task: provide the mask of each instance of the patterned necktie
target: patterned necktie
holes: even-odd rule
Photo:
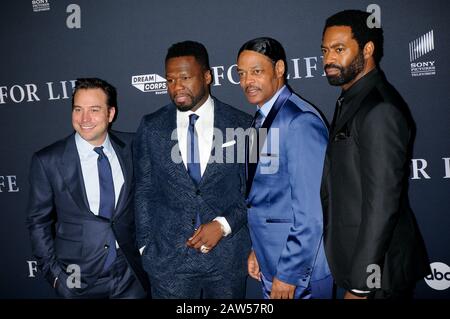
[[[261,128],[264,118],[264,116],[261,111],[262,110],[258,109],[255,114],[254,118],[254,122],[253,126],[256,130],[257,129]]]
[[[189,124],[187,138],[187,167],[188,173],[196,186],[200,183],[201,177],[201,172],[199,156],[198,136],[195,128],[195,124],[199,117],[199,116],[195,114],[191,114],[189,117]],[[201,224],[200,214],[197,211],[196,217],[195,228],[197,229]]]
[[[255,114],[252,125],[251,127],[256,129],[252,131],[251,140],[249,146],[249,151],[248,153],[250,157],[250,159],[249,163],[256,166],[257,163],[259,158],[258,146],[259,142],[259,129],[261,128],[264,118],[264,116],[260,110],[261,109],[258,109]]]
[[[97,161],[99,178],[100,192],[100,198],[99,215],[108,219],[112,218],[115,206],[115,196],[113,179],[111,167],[108,159],[103,151],[103,146],[99,147],[95,147],[94,150],[99,155]],[[108,243],[104,248],[109,250],[104,266],[104,270],[109,268],[116,258],[117,254],[115,244],[115,239],[113,234],[111,230],[111,235],[109,236]]]

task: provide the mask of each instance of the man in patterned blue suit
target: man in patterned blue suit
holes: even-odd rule
[[[279,42],[271,38],[257,38],[244,44],[239,51],[237,63],[241,86],[249,102],[257,105],[257,111],[252,125],[259,133],[248,141],[247,172],[247,190],[248,220],[253,248],[248,260],[248,271],[250,276],[262,282],[264,297],[276,299],[309,298],[330,298],[332,294],[332,280],[324,253],[322,240],[323,226],[320,196],[320,186],[324,157],[328,136],[326,125],[316,109],[292,92],[286,84],[286,56],[283,48]]]
[[[235,109],[210,96],[209,91],[211,76],[207,52],[202,44],[190,40],[172,45],[169,49],[165,61],[168,90],[172,103],[144,117],[138,130],[135,144],[136,190],[135,201],[138,243],[145,248],[143,252],[143,265],[149,276],[153,298],[241,298],[245,297],[246,269],[246,260],[250,250],[250,239],[248,231],[245,198],[245,172],[243,159],[238,163],[237,158],[245,147],[237,138],[226,134],[226,129],[247,128],[251,125],[251,116]]]

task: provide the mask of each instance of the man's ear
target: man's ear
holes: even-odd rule
[[[370,58],[374,58],[374,54],[375,46],[373,42],[371,41],[370,41],[366,43],[363,49],[363,51],[364,59],[367,60]]]
[[[212,81],[212,79],[211,70],[207,69],[209,70],[204,71],[204,77],[206,84],[210,85]]]
[[[275,70],[277,78],[284,77],[285,69],[285,64],[283,60],[278,60],[275,65]]]
[[[108,108],[108,118],[110,124],[113,120],[116,112],[116,107],[114,106]]]

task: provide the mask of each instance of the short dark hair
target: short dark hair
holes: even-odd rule
[[[286,54],[284,49],[280,42],[272,38],[268,37],[260,37],[248,41],[242,45],[238,52],[237,58],[239,58],[240,54],[245,50],[255,51],[266,56],[275,64],[279,60],[283,60],[285,67],[285,71],[284,76],[286,79],[287,71],[287,67]]]
[[[381,27],[369,27],[367,23],[368,18],[371,14],[368,12],[357,10],[344,10],[329,17],[326,21],[323,32],[323,36],[327,28],[335,26],[347,26],[351,28],[353,37],[358,43],[360,50],[364,49],[365,44],[371,41],[374,43],[375,48],[373,56],[376,64],[378,65],[383,55],[383,31]]]
[[[72,96],[72,107],[74,103],[74,97],[77,91],[81,89],[100,89],[106,94],[107,98],[107,107],[113,107],[117,108],[117,93],[116,88],[104,80],[97,78],[78,78],[75,83],[75,87]]]
[[[199,64],[204,70],[210,70],[209,58],[208,53],[204,45],[198,42],[188,40],[188,41],[179,42],[172,45],[168,50],[165,60],[166,63],[171,58],[187,56],[193,56]]]

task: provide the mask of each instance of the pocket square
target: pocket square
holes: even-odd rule
[[[349,136],[344,132],[338,132],[335,137],[334,140],[335,141],[346,140]]]
[[[223,148],[236,144],[236,140],[232,140],[227,142],[223,144],[222,143],[222,148]]]

